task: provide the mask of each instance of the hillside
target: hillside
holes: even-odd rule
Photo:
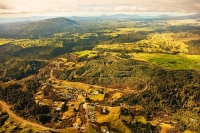
[[[193,19],[199,19],[200,17],[200,13],[197,13],[197,14],[182,16],[173,16],[162,14],[164,15],[147,16],[149,15],[144,16],[140,15],[142,16],[138,15],[133,15],[119,14],[107,16],[108,15],[104,15],[97,17],[100,19],[114,19],[119,20],[117,19],[132,20],[178,20]]]
[[[21,23],[21,25],[11,24],[10,25],[8,29],[8,27],[4,29],[5,28],[1,28],[4,30],[0,32],[0,37],[9,38],[36,38],[45,37],[53,34],[54,33],[62,32],[71,27],[78,24],[78,23],[72,20],[65,18],[59,17],[61,18],[55,18],[43,20],[33,22],[25,23]],[[17,26],[12,26],[12,25],[16,25]]]
[[[187,20],[169,19],[141,20],[109,19],[102,15],[106,19],[90,18],[81,18],[73,17],[73,21],[68,19],[62,18],[49,19],[41,21],[19,23],[13,24],[3,24],[2,29],[0,23],[0,34],[4,36],[0,38],[0,102],[3,101],[11,106],[11,111],[17,116],[29,121],[34,122],[56,131],[71,132],[98,132],[143,133],[163,133],[200,132],[200,94],[199,90],[200,86],[200,23],[197,19]],[[3,126],[3,131],[8,127],[13,127],[12,124]],[[170,16],[163,15],[159,17],[165,18]],[[0,112],[0,126],[1,125],[1,110]],[[7,106],[2,106],[5,110]],[[120,14],[116,16],[124,16]]]

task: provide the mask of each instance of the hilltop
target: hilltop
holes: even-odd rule
[[[13,38],[35,38],[44,37],[54,34],[52,33],[56,33],[64,31],[72,26],[77,25],[78,23],[72,20],[66,18],[60,17],[58,18],[54,18],[42,20],[37,21],[33,22],[20,23],[16,24],[12,23],[8,25],[9,24],[2,24],[0,27],[4,27],[2,28],[0,28],[0,29],[4,29],[0,32],[0,37]]]

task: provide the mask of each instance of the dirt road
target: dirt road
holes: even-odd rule
[[[0,100],[0,104],[5,111],[9,114],[9,116],[21,123],[25,123],[26,124],[40,129],[41,130],[49,130],[49,128],[43,126],[36,123],[31,122],[20,117],[19,117],[12,112],[9,108],[9,104],[8,106],[5,102],[1,101]]]

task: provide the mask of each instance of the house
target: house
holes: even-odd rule
[[[56,111],[61,111],[64,106],[65,102],[59,101],[54,101],[52,105],[53,109],[54,107]]]
[[[92,93],[96,95],[99,94],[99,91],[97,90],[98,91],[95,91]]]
[[[100,113],[103,114],[108,114],[110,112],[105,108],[101,108],[101,109]]]

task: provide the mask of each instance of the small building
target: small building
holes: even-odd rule
[[[99,91],[97,90],[98,91],[95,91],[92,93],[96,95],[99,94]]]
[[[61,111],[64,106],[65,102],[59,101],[54,101],[52,105],[53,108],[57,111]]]

